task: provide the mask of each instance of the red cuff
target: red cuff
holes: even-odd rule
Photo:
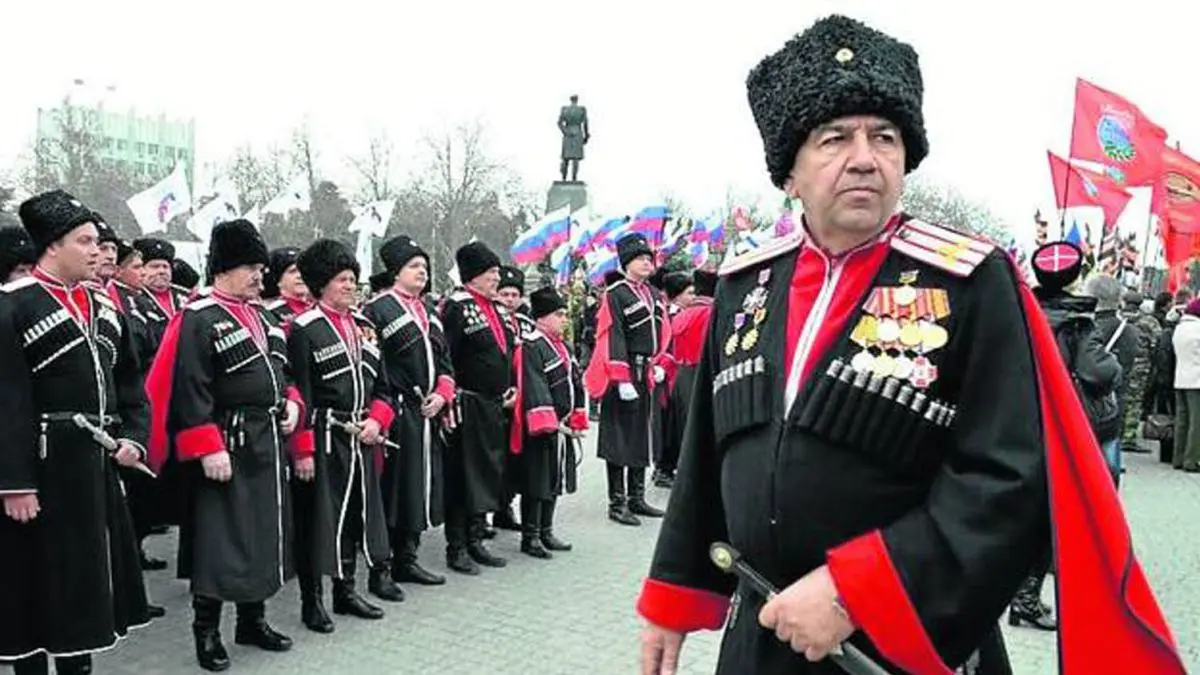
[[[227,450],[221,430],[214,424],[208,423],[178,432],[175,437],[176,454],[180,461],[188,461],[198,459],[210,454],[215,454]]]
[[[552,433],[558,429],[558,423],[556,413],[552,406],[545,406],[531,409],[526,413],[527,431],[530,435],[538,435]]]
[[[581,409],[576,409],[568,416],[567,423],[568,428],[577,431],[584,431],[588,429],[589,425],[589,418],[587,410]]]
[[[454,401],[456,384],[453,378],[447,375],[442,375],[438,377],[434,392],[442,397],[448,403]]]
[[[609,361],[606,365],[606,371],[610,382],[621,383],[627,383],[632,382],[632,377],[630,368],[627,363],[619,361]]]
[[[637,605],[637,612],[654,625],[670,630],[684,633],[699,630],[718,630],[724,625],[730,602],[729,598],[716,593],[672,584],[649,578],[644,583]]]
[[[285,398],[297,404],[299,408],[298,420],[305,420],[307,407],[305,402],[298,389],[294,386],[288,386],[285,391]]]
[[[843,605],[856,625],[864,632],[884,657],[907,672],[919,675],[952,675],[951,669],[947,667],[935,649],[912,604],[898,572],[893,564],[881,533],[876,529],[827,552],[827,564]]]
[[[288,447],[289,452],[293,458],[297,459],[314,456],[315,452],[315,432],[311,429],[306,429],[295,433],[289,438]]]
[[[369,409],[368,417],[374,420],[380,424],[381,429],[385,432],[390,429],[395,416],[395,410],[385,402],[377,399],[373,401]]]

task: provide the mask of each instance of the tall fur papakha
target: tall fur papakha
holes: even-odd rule
[[[211,275],[220,274],[244,265],[269,265],[269,256],[267,247],[256,227],[247,220],[239,219],[221,223],[214,227],[209,248],[208,270]]]
[[[839,117],[851,115],[878,115],[899,127],[905,146],[905,172],[914,171],[929,152],[922,111],[923,83],[915,50],[909,45],[847,17],[834,15],[817,22],[785,44],[781,50],[767,57],[752,70],[747,79],[748,100],[763,141],[767,166],[772,182],[781,189],[789,176],[799,149],[814,129]]]
[[[306,286],[314,298],[319,298],[323,290],[337,275],[346,270],[352,270],[357,278],[360,273],[360,267],[355,257],[343,243],[330,239],[322,239],[315,242],[299,254],[296,260],[296,265]]]
[[[20,205],[18,213],[23,226],[29,234],[36,254],[40,256],[50,245],[81,225],[93,221],[93,213],[76,198],[63,190],[53,190],[30,198]]]

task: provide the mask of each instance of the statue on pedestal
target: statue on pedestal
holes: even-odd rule
[[[578,181],[579,162],[584,158],[584,147],[590,139],[586,107],[578,104],[579,95],[571,95],[570,104],[561,108],[560,115],[557,123],[562,135],[560,174],[563,182],[568,181],[568,170],[570,170],[570,179],[573,183]]]

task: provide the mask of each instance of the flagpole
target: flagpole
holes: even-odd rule
[[[1064,203],[1069,190],[1069,186],[1072,170],[1072,166],[1070,161],[1073,149],[1075,137],[1075,113],[1078,107],[1079,78],[1077,76],[1077,80],[1072,111],[1072,118],[1070,138],[1068,151],[1066,159],[1067,169],[1064,179],[1062,195]],[[1065,240],[1065,213],[1066,209],[1064,206],[1060,211],[1060,231],[1059,240]],[[1056,204],[1058,200],[1058,195],[1056,195]]]

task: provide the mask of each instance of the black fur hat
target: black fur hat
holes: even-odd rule
[[[751,71],[747,80],[749,104],[763,141],[767,166],[772,182],[778,187],[783,187],[794,165],[797,153],[811,132],[820,125],[847,115],[877,115],[892,122],[899,128],[905,147],[906,173],[916,168],[929,152],[922,111],[923,85],[917,54],[911,46],[847,17],[834,15],[820,20],[785,44],[781,50],[767,57]]]
[[[268,257],[268,268],[264,273],[262,298],[271,299],[279,297],[279,282],[283,274],[294,264],[301,251],[298,247],[283,247],[272,250]]]
[[[118,239],[116,243],[117,245],[117,265],[123,265],[128,260],[131,255],[139,252],[135,248],[123,239]]]
[[[97,228],[99,234],[98,243],[111,243],[116,244],[119,242],[119,238],[114,228],[107,224],[102,215],[97,212],[93,211],[93,221]]]
[[[644,235],[637,233],[630,233],[624,235],[618,239],[616,246],[620,266],[622,269],[632,260],[642,255],[648,255],[653,256],[653,252],[650,247]]]
[[[429,264],[429,256],[412,238],[406,235],[399,235],[388,240],[380,247],[379,254],[386,270],[391,276],[389,286],[397,273],[413,258],[419,256],[424,257]]]
[[[715,296],[715,287],[719,276],[714,272],[706,270],[696,269],[693,275],[693,282],[696,294],[700,296],[711,298]]]
[[[520,269],[510,266],[500,266],[500,281],[497,290],[508,287],[517,289],[521,295],[525,295],[525,275]]]
[[[93,212],[85,206],[76,198],[62,190],[53,190],[30,198],[19,206],[18,214],[25,229],[28,233],[36,254],[40,256],[50,245],[78,227],[94,220]]]
[[[1081,274],[1084,257],[1081,249],[1073,243],[1062,241],[1046,243],[1035,250],[1031,258],[1031,265],[1040,286],[1039,290],[1044,294],[1056,294],[1075,282]]]
[[[555,312],[566,307],[566,304],[562,297],[551,287],[542,287],[532,292],[529,297],[530,303],[530,314],[533,319],[537,319]]]
[[[171,262],[172,268],[172,282],[176,285],[189,291],[194,289],[199,283],[200,278],[198,272],[188,263],[184,259],[176,258]]]
[[[389,288],[393,285],[394,275],[385,269],[384,271],[376,273],[370,276],[369,281],[371,294],[376,294]]]
[[[500,259],[487,245],[480,241],[476,241],[467,244],[458,249],[456,253],[456,260],[460,280],[465,284],[492,268],[500,267]]]
[[[162,239],[148,237],[136,239],[132,244],[133,248],[139,251],[142,255],[143,263],[148,263],[155,260],[161,260],[170,263],[175,259],[176,252],[174,246],[169,242]]]
[[[210,241],[207,272],[212,277],[244,265],[269,265],[269,255],[265,242],[255,226],[244,218],[220,223],[213,228]]]
[[[357,278],[360,272],[360,267],[353,253],[341,242],[330,239],[322,239],[315,242],[298,255],[296,262],[297,267],[307,287],[314,298],[319,298],[323,290],[337,275],[346,270],[352,270]]]
[[[31,236],[24,228],[17,226],[0,228],[0,284],[6,283],[13,270],[20,265],[36,265],[38,258]]]

